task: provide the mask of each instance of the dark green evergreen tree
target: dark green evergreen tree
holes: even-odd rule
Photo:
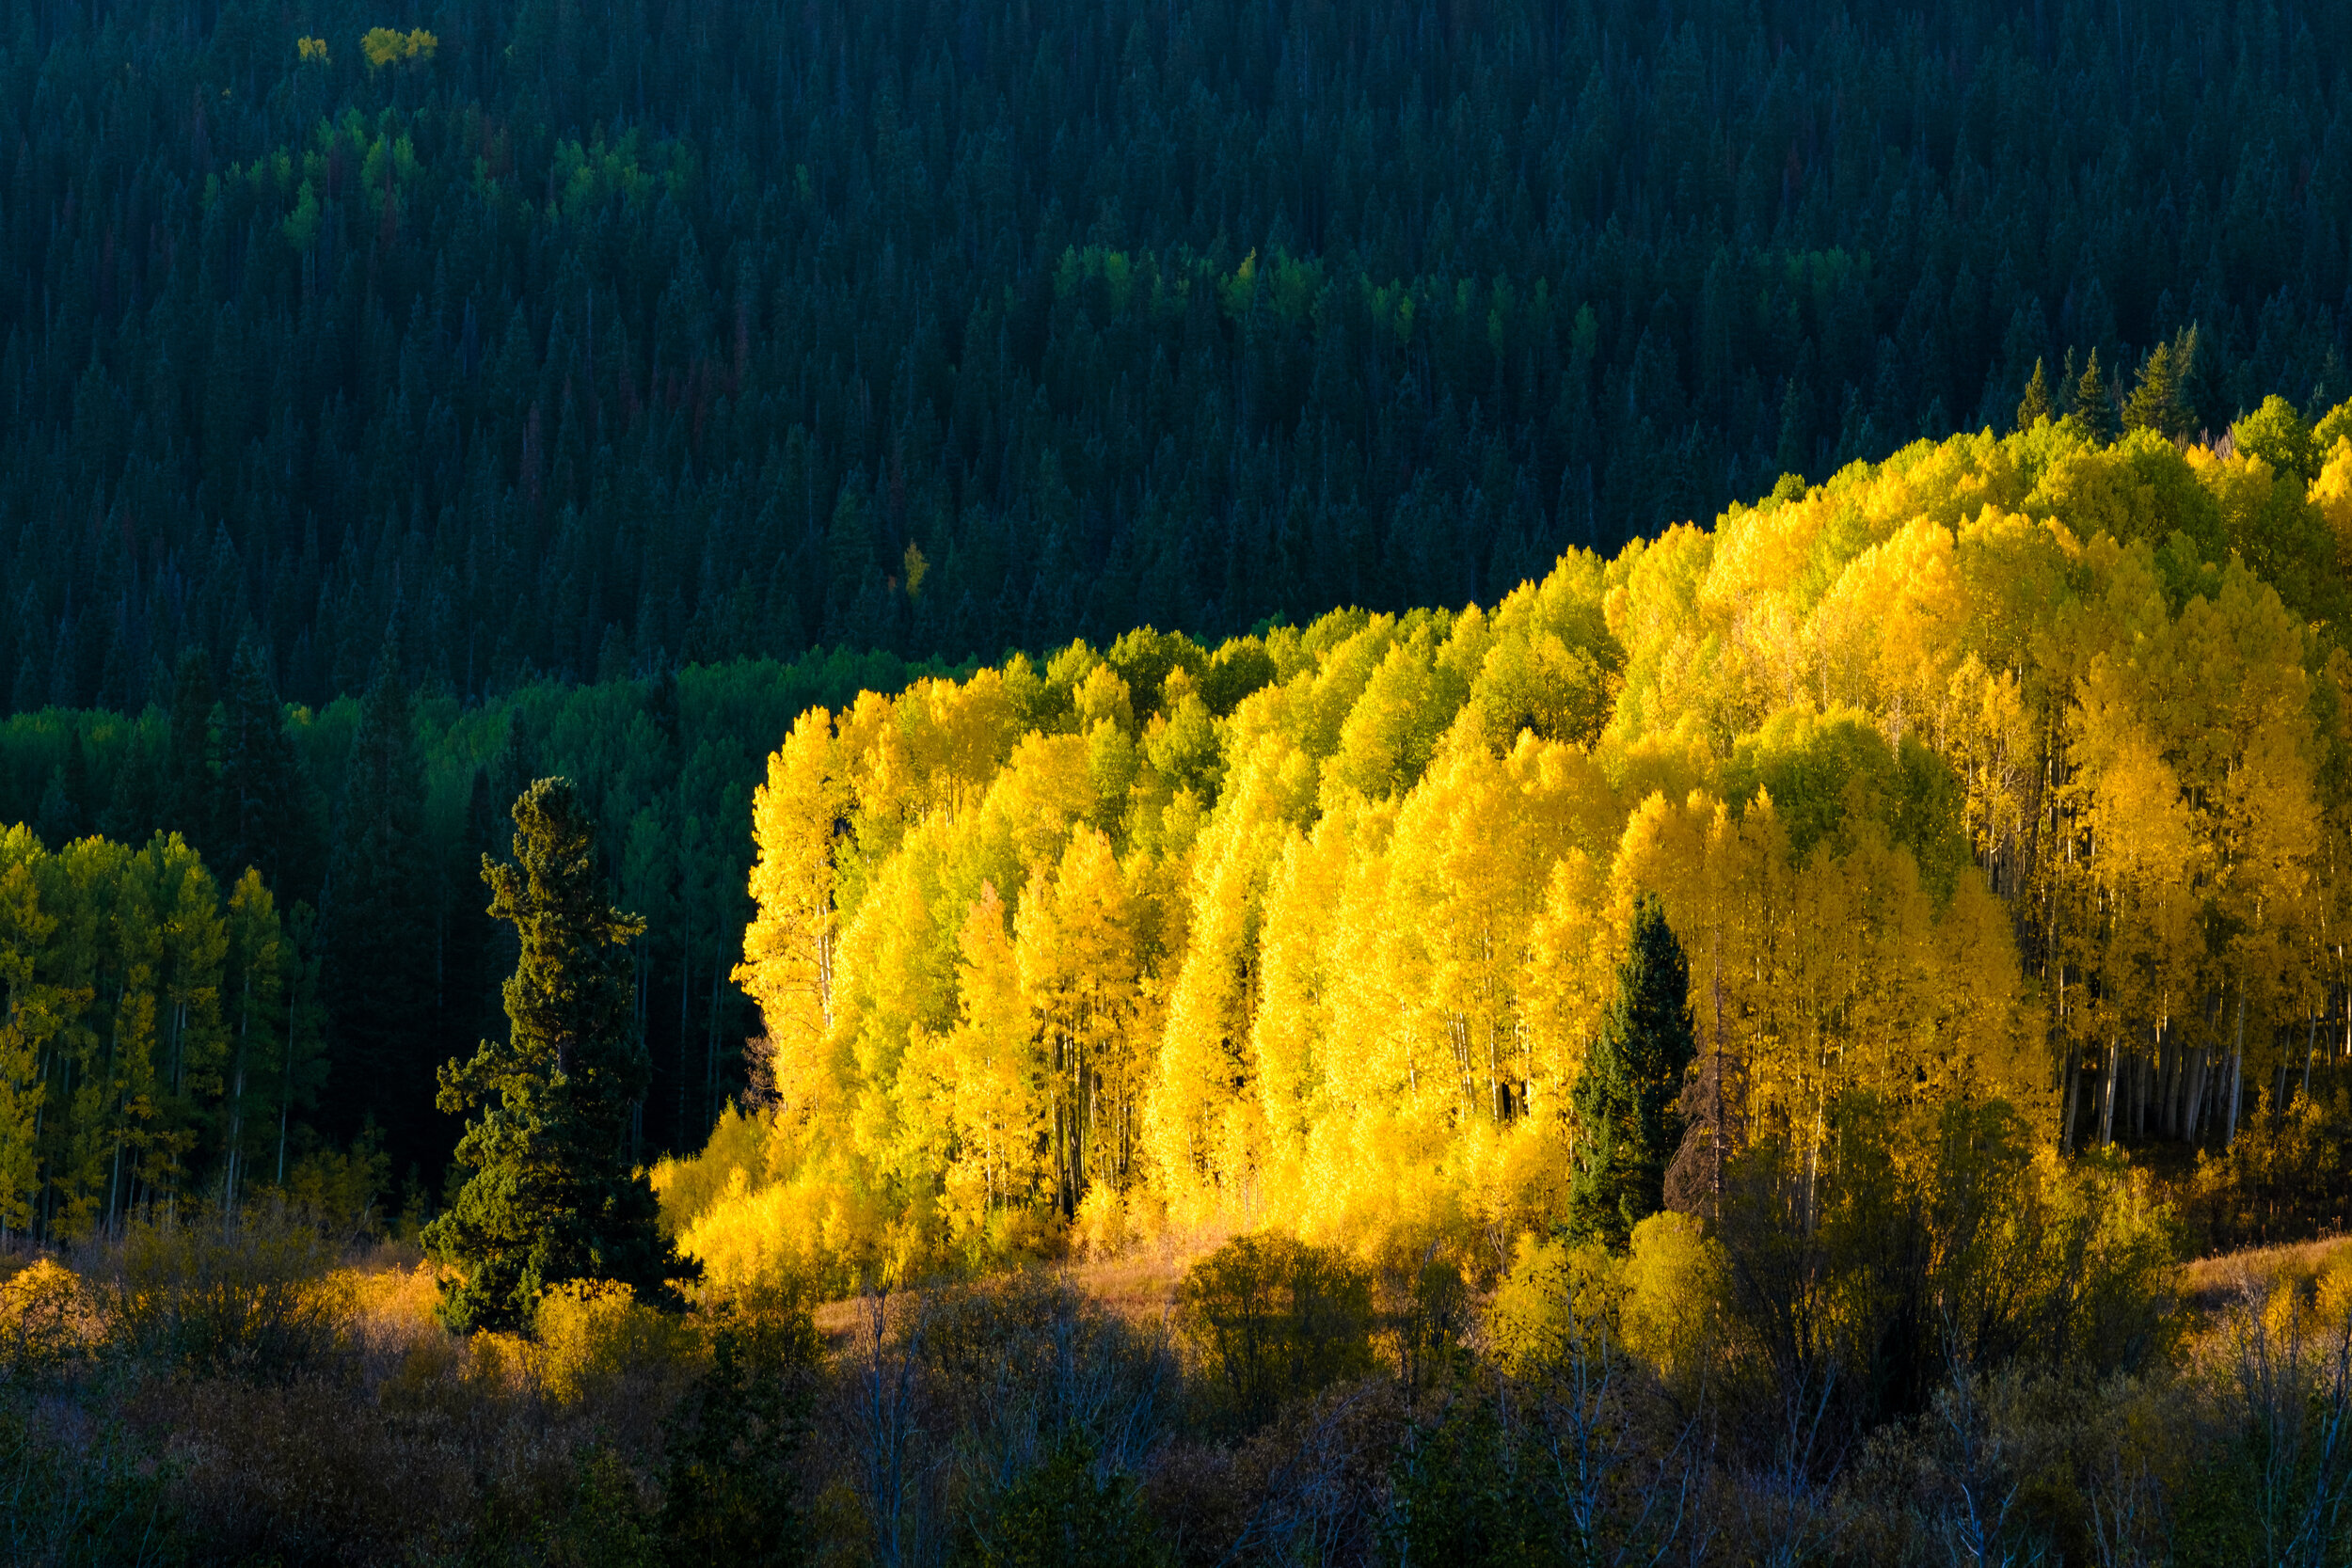
[[[1677,1107],[1687,1068],[1696,1053],[1695,1034],[1689,1008],[1688,963],[1654,894],[1638,904],[1630,946],[1616,974],[1616,996],[1572,1094],[1578,1137],[1569,1197],[1568,1229],[1573,1237],[1622,1248],[1635,1224],[1662,1208],[1664,1173],[1684,1131]]]
[[[470,1061],[441,1068],[439,1102],[444,1112],[471,1116],[455,1158],[471,1173],[453,1208],[425,1229],[426,1246],[463,1272],[443,1297],[442,1315],[452,1328],[524,1326],[548,1289],[575,1279],[617,1280],[653,1303],[677,1305],[675,1282],[695,1276],[660,1229],[656,1198],[645,1174],[629,1166],[627,1145],[632,1108],[646,1093],[650,1063],[632,1025],[634,997],[628,944],[643,933],[643,923],[606,903],[590,817],[568,779],[541,779],[515,803],[515,864],[483,861],[494,916],[514,926],[521,944],[517,968],[505,986],[508,1039],[483,1041]]]
[[[89,774],[86,750],[78,725],[70,733],[65,759],[54,768],[41,795],[35,828],[45,846],[55,850],[86,832],[88,819]]]
[[[221,710],[215,831],[216,865],[228,877],[247,864],[258,869],[282,900],[311,895],[314,829],[310,805],[310,792],[261,643],[249,630],[238,644]]]
[[[2112,442],[2119,433],[2116,408],[2102,373],[2096,348],[2090,353],[2087,367],[2074,388],[2074,407],[2068,418],[2087,439],[2102,443]]]
[[[2032,372],[2016,411],[2015,429],[2020,432],[2029,431],[2038,420],[2055,417],[2043,360],[2037,356]]]
[[[434,1112],[436,955],[423,818],[423,782],[408,690],[400,674],[393,640],[388,638],[364,699],[348,760],[334,851],[323,897],[325,988],[329,1013],[332,1075],[327,1121],[340,1137],[356,1134],[365,1109],[381,1123],[393,1171],[405,1171],[412,1163],[434,1166],[446,1155],[450,1133]]]
[[[2147,429],[2175,439],[2188,433],[2191,419],[2185,401],[2181,369],[2172,344],[2160,342],[2153,349],[2142,365],[2137,386],[2122,409],[2122,423],[2126,431]]]
[[[208,658],[200,649],[191,648],[183,655],[178,667],[170,716],[170,735],[160,828],[180,833],[191,844],[207,852],[211,845],[215,789],[212,768],[212,719],[215,702]]]

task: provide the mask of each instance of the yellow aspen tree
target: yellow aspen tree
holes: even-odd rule
[[[1143,1119],[1140,1052],[1134,1028],[1139,976],[1125,880],[1105,834],[1084,827],[1073,834],[1057,866],[1032,879],[1015,915],[1015,950],[1023,995],[1041,1033],[1049,1088],[1046,1123],[1055,1200],[1065,1217],[1074,1217],[1092,1186],[1123,1195],[1136,1171]]]
[[[961,1230],[976,1229],[999,1207],[1027,1208],[1045,1196],[1050,1186],[1044,1153],[1050,1091],[1035,1018],[1025,991],[1006,909],[992,882],[971,905],[959,933],[958,1022],[946,1040],[944,1090],[952,1107],[957,1154],[945,1180],[950,1220]]]
[[[1293,832],[1291,821],[1313,788],[1314,763],[1299,750],[1269,739],[1240,761],[1234,781],[1195,848],[1187,946],[1168,994],[1166,1022],[1144,1117],[1144,1132],[1169,1201],[1181,1217],[1206,1218],[1220,1208],[1238,1213],[1254,1201],[1252,1151],[1234,1147],[1228,1130],[1237,1124],[1236,1108],[1256,1101],[1248,1041],[1257,1007],[1260,973],[1257,927],[1264,882]]]
[[[221,1026],[219,987],[229,942],[218,884],[192,847],[176,834],[159,834],[132,861],[133,874],[152,913],[155,1027],[152,1119],[141,1156],[140,1181],[153,1195],[177,1195],[186,1182],[188,1160],[202,1139],[208,1111],[217,1102],[225,1037]]]
[[[0,1023],[0,1240],[31,1227],[40,1171],[39,1120],[43,1101],[47,1050],[59,1022],[56,1000],[40,973],[56,921],[42,911],[36,862],[45,857],[40,842],[20,824],[0,834],[0,986],[5,988],[6,1017]]]
[[[1311,1198],[1306,1161],[1315,1126],[1333,1110],[1327,1084],[1327,1042],[1330,1039],[1328,994],[1347,979],[1327,963],[1330,926],[1354,846],[1352,812],[1326,815],[1311,837],[1290,837],[1269,880],[1261,931],[1261,1003],[1250,1024],[1248,1053],[1255,1066],[1254,1085],[1266,1131],[1265,1180],[1270,1211],[1295,1215]]]
[[[835,901],[837,858],[847,853],[844,819],[850,795],[837,757],[832,714],[818,707],[803,714],[782,746],[769,759],[766,778],[754,794],[752,825],[756,852],[748,888],[756,911],[744,934],[743,958],[731,975],[759,1007],[767,1037],[758,1052],[779,1112],[795,1119],[825,1115],[838,1108],[843,1088],[833,1068],[828,1043],[834,1022],[838,911]]]
[[[910,1045],[952,1026],[955,953],[951,928],[942,931],[954,902],[938,885],[940,827],[930,824],[911,834],[872,877],[870,889],[841,934],[834,1026],[827,1044],[834,1070],[849,1087],[848,1109],[851,1148],[906,1193],[927,1195],[935,1189],[946,1137],[941,1107],[921,1093],[922,1074],[902,1075]]]

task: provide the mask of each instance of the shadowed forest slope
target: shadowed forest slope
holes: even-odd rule
[[[1603,553],[1747,495],[2006,417],[2033,366],[2101,359],[2111,386],[2188,325],[2201,330],[2184,420],[2216,433],[2271,390],[2320,407],[2345,393],[2347,16],[2338,8],[2212,1],[2153,9],[2071,0],[1917,9],[1825,0],[1534,3],[831,4],[255,4],[162,0],[88,7],[20,6],[0,48],[0,524],[14,566],[0,640],[0,700],[16,709],[165,705],[183,651],[200,648],[219,687],[248,619],[286,695],[315,706],[365,686],[389,631],[406,679],[472,696],[542,674],[583,680],[835,644],[958,659],[1158,626],[1217,641],[1272,616],[1494,600],[1573,546]]]

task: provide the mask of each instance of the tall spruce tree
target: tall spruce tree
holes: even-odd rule
[[[644,931],[643,922],[606,903],[591,821],[571,782],[557,777],[534,782],[515,803],[515,863],[482,863],[493,916],[515,927],[521,949],[516,972],[504,986],[510,1037],[482,1042],[470,1062],[447,1064],[440,1071],[440,1104],[449,1114],[471,1116],[455,1158],[472,1171],[453,1207],[426,1227],[426,1245],[463,1273],[446,1291],[440,1312],[452,1328],[523,1326],[548,1289],[572,1279],[612,1280],[630,1285],[642,1299],[675,1306],[675,1283],[696,1274],[660,1232],[656,1199],[645,1174],[629,1166],[627,1145],[632,1108],[646,1092],[651,1068],[632,1024],[634,985],[627,946]]]
[[[2102,443],[2113,442],[2119,433],[2117,411],[2102,372],[2096,348],[2090,353],[2087,366],[2074,388],[2074,407],[2069,418],[2088,439]]]
[[[200,649],[189,648],[179,661],[172,703],[161,829],[181,833],[187,842],[208,851],[211,846],[215,790],[212,768],[212,720],[215,700],[208,659]],[[87,812],[88,803],[76,801]]]
[[[2021,433],[2031,430],[2037,421],[2055,417],[2043,360],[2038,356],[2015,415],[2015,429]]]
[[[1684,1131],[1677,1104],[1697,1044],[1690,1010],[1688,963],[1654,894],[1637,905],[1631,944],[1616,974],[1616,996],[1572,1094],[1578,1140],[1569,1196],[1568,1228],[1572,1237],[1622,1248],[1635,1224],[1662,1208],[1664,1174]]]
[[[363,1106],[380,1122],[395,1174],[416,1164],[431,1170],[446,1156],[451,1132],[434,1112],[435,947],[423,818],[424,787],[409,694],[399,669],[393,641],[388,638],[364,699],[348,759],[332,863],[323,898],[324,978],[333,1062],[328,1121],[339,1137],[358,1132]]]
[[[252,865],[281,901],[314,895],[313,829],[307,784],[261,643],[249,628],[237,645],[227,692],[221,704],[214,863],[225,877]]]
[[[2137,386],[2122,410],[2122,422],[2125,431],[2148,429],[2175,439],[2186,434],[2191,420],[2184,395],[2182,367],[2171,343],[2158,342],[2143,362]]]

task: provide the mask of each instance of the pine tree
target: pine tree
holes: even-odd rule
[[[308,790],[262,649],[249,628],[238,644],[222,708],[214,865],[225,877],[251,865],[281,897],[311,893],[313,831]]]
[[[394,642],[388,638],[364,700],[348,761],[336,845],[322,909],[325,984],[333,1059],[329,1121],[337,1137],[355,1135],[366,1106],[382,1125],[395,1171],[414,1163],[436,1164],[447,1152],[446,1132],[433,1114],[434,942],[422,819],[424,790],[408,692],[398,669]]]
[[[2015,428],[2020,433],[2030,431],[2039,420],[2053,418],[2053,408],[2043,360],[2038,356],[2016,412]]]
[[[1680,944],[1666,923],[1661,901],[1652,894],[1638,905],[1629,950],[1616,971],[1617,993],[1573,1093],[1579,1143],[1569,1196],[1568,1228],[1575,1237],[1622,1248],[1635,1224],[1662,1207],[1664,1172],[1679,1143],[1683,1124],[1677,1108],[1686,1069],[1695,1054],[1695,1034],[1689,1007],[1689,969]]]
[[[2086,438],[2102,444],[2113,441],[2118,434],[2116,409],[2101,372],[2097,351],[2093,349],[2090,354],[2087,366],[2075,388],[2073,411],[2068,418]]]
[[[211,767],[211,720],[215,699],[206,655],[193,648],[184,653],[179,664],[170,718],[170,737],[161,829],[175,832],[200,847],[210,845],[215,791]],[[75,802],[87,812],[86,802]]]
[[[2143,363],[2138,381],[2122,412],[2122,420],[2124,430],[2150,429],[2173,439],[2186,433],[2189,419],[2182,394],[2181,372],[2170,344],[2158,342]]]
[[[675,1306],[675,1282],[695,1276],[660,1231],[656,1200],[648,1179],[628,1164],[627,1142],[632,1106],[646,1093],[651,1067],[632,1026],[634,987],[627,949],[644,926],[604,901],[592,826],[570,781],[542,778],[515,803],[515,864],[483,861],[494,916],[516,927],[522,953],[505,990],[509,1039],[482,1042],[471,1061],[441,1069],[439,1104],[450,1115],[473,1114],[455,1157],[472,1171],[453,1207],[425,1229],[425,1244],[464,1275],[446,1289],[441,1314],[453,1329],[523,1327],[547,1290],[571,1279],[599,1279],[629,1284],[641,1299]]]

